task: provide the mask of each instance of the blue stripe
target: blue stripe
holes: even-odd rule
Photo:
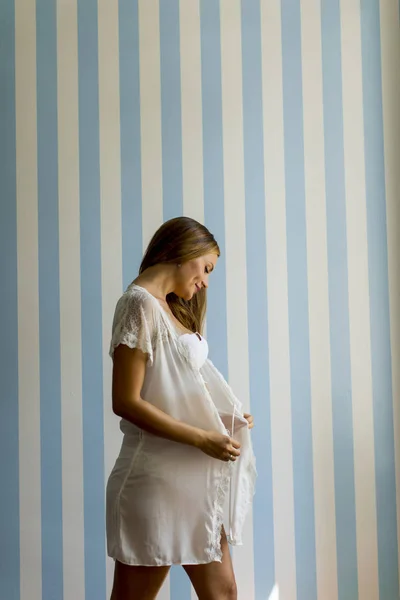
[[[254,560],[255,598],[265,599],[269,597],[275,582],[273,503],[269,370],[269,355],[268,304],[267,295],[259,292],[267,288],[264,172],[263,126],[260,5],[258,0],[248,0],[242,3],[242,41],[243,87],[244,151],[246,210],[247,297],[248,301],[248,337],[251,410],[259,426],[254,429],[252,436],[255,454],[263,459],[257,462],[258,477],[257,482],[257,492],[254,498],[253,508],[254,520]]]
[[[1,3],[0,18],[0,180],[2,184],[2,193],[0,205],[0,280],[2,284],[2,292],[0,296],[0,313],[2,317],[2,342],[0,352],[0,378],[2,389],[2,399],[0,403],[0,479],[2,483],[0,498],[0,537],[3,549],[0,558],[0,579],[3,597],[9,600],[20,600],[20,578],[19,567],[20,559],[19,536],[19,468],[18,419],[18,341],[17,266],[16,194],[15,79],[15,20],[13,0],[6,0]]]
[[[284,119],[285,170],[287,230],[288,289],[292,430],[293,469],[295,521],[295,539],[297,582],[297,600],[311,600],[317,597],[313,471],[309,332],[308,303],[305,192],[303,119],[302,82],[300,0],[282,0],[283,105]]]
[[[322,48],[325,145],[326,195],[330,318],[334,459],[338,580],[339,600],[356,599],[358,595],[354,470],[350,351],[346,225],[342,96],[341,55],[341,33],[339,0],[322,2]]]
[[[162,164],[163,186],[163,214],[164,220],[183,215],[182,165],[182,137],[181,112],[180,50],[179,0],[160,0],[159,4],[160,16],[160,53],[161,87],[162,137]]]
[[[121,200],[122,234],[123,283],[124,289],[135,278],[138,271],[142,255],[142,202],[141,157],[140,95],[139,48],[138,13],[138,0],[119,0],[119,54],[120,76],[120,127],[121,149]]]
[[[373,389],[376,487],[380,599],[398,598],[399,593],[395,471],[390,330],[386,212],[382,92],[380,25],[379,0],[361,0],[361,25],[363,80],[363,92],[367,219],[368,233],[369,282],[370,302],[371,346]]]
[[[38,158],[39,286],[40,367],[41,413],[41,492],[42,514],[42,574],[43,600],[51,600],[63,597],[62,499],[61,413],[60,332],[58,205],[58,151],[57,128],[57,71],[56,0],[38,0],[36,6],[37,34],[37,124]]]
[[[82,338],[82,382],[84,505],[85,579],[86,599],[105,599],[106,593],[104,510],[103,399],[101,268],[99,141],[98,61],[97,0],[78,0],[79,111],[80,192],[80,211]]]
[[[205,223],[216,237],[221,250],[221,254],[215,275],[211,278],[208,293],[209,305],[207,319],[207,334],[211,349],[211,357],[226,379],[228,375],[226,292],[225,232],[224,215],[223,147],[222,116],[221,63],[220,20],[219,3],[212,0],[201,0],[200,5],[201,36],[202,86],[203,125],[203,162],[204,184],[204,203]]]
[[[179,0],[160,0],[159,4],[160,18],[160,54],[161,88],[162,136],[162,166],[163,188],[163,217],[165,221],[174,217],[181,216],[183,212],[182,169],[181,95],[180,78],[180,53]],[[170,571],[170,596],[175,600],[191,600],[191,583],[182,566],[173,565]]]

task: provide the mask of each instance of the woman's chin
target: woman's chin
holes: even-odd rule
[[[197,292],[197,290],[189,289],[187,289],[184,294],[180,295],[180,297],[186,301],[190,301],[191,300],[196,296]]]

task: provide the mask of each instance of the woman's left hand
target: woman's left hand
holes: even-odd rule
[[[252,415],[247,413],[245,413],[243,414],[244,418],[248,421],[248,428],[251,429],[254,427],[254,419]]]

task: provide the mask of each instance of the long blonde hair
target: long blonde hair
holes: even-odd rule
[[[220,257],[220,249],[214,237],[206,227],[195,220],[188,217],[178,217],[167,221],[159,228],[153,236],[146,250],[139,269],[140,275],[147,269],[161,263],[180,264],[207,254],[213,253]],[[195,294],[192,299],[187,301],[170,292],[166,298],[171,311],[184,327],[190,331],[202,333],[207,305],[207,292],[205,287]]]

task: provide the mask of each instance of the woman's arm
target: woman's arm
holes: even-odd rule
[[[125,345],[119,345],[114,352],[112,391],[113,410],[115,414],[131,422],[142,429],[163,438],[196,447],[210,456],[223,460],[232,460],[240,455],[240,444],[228,436],[215,431],[206,431],[184,423],[168,415],[153,405],[141,398],[141,391],[145,375],[147,355],[137,349],[132,349]]]

